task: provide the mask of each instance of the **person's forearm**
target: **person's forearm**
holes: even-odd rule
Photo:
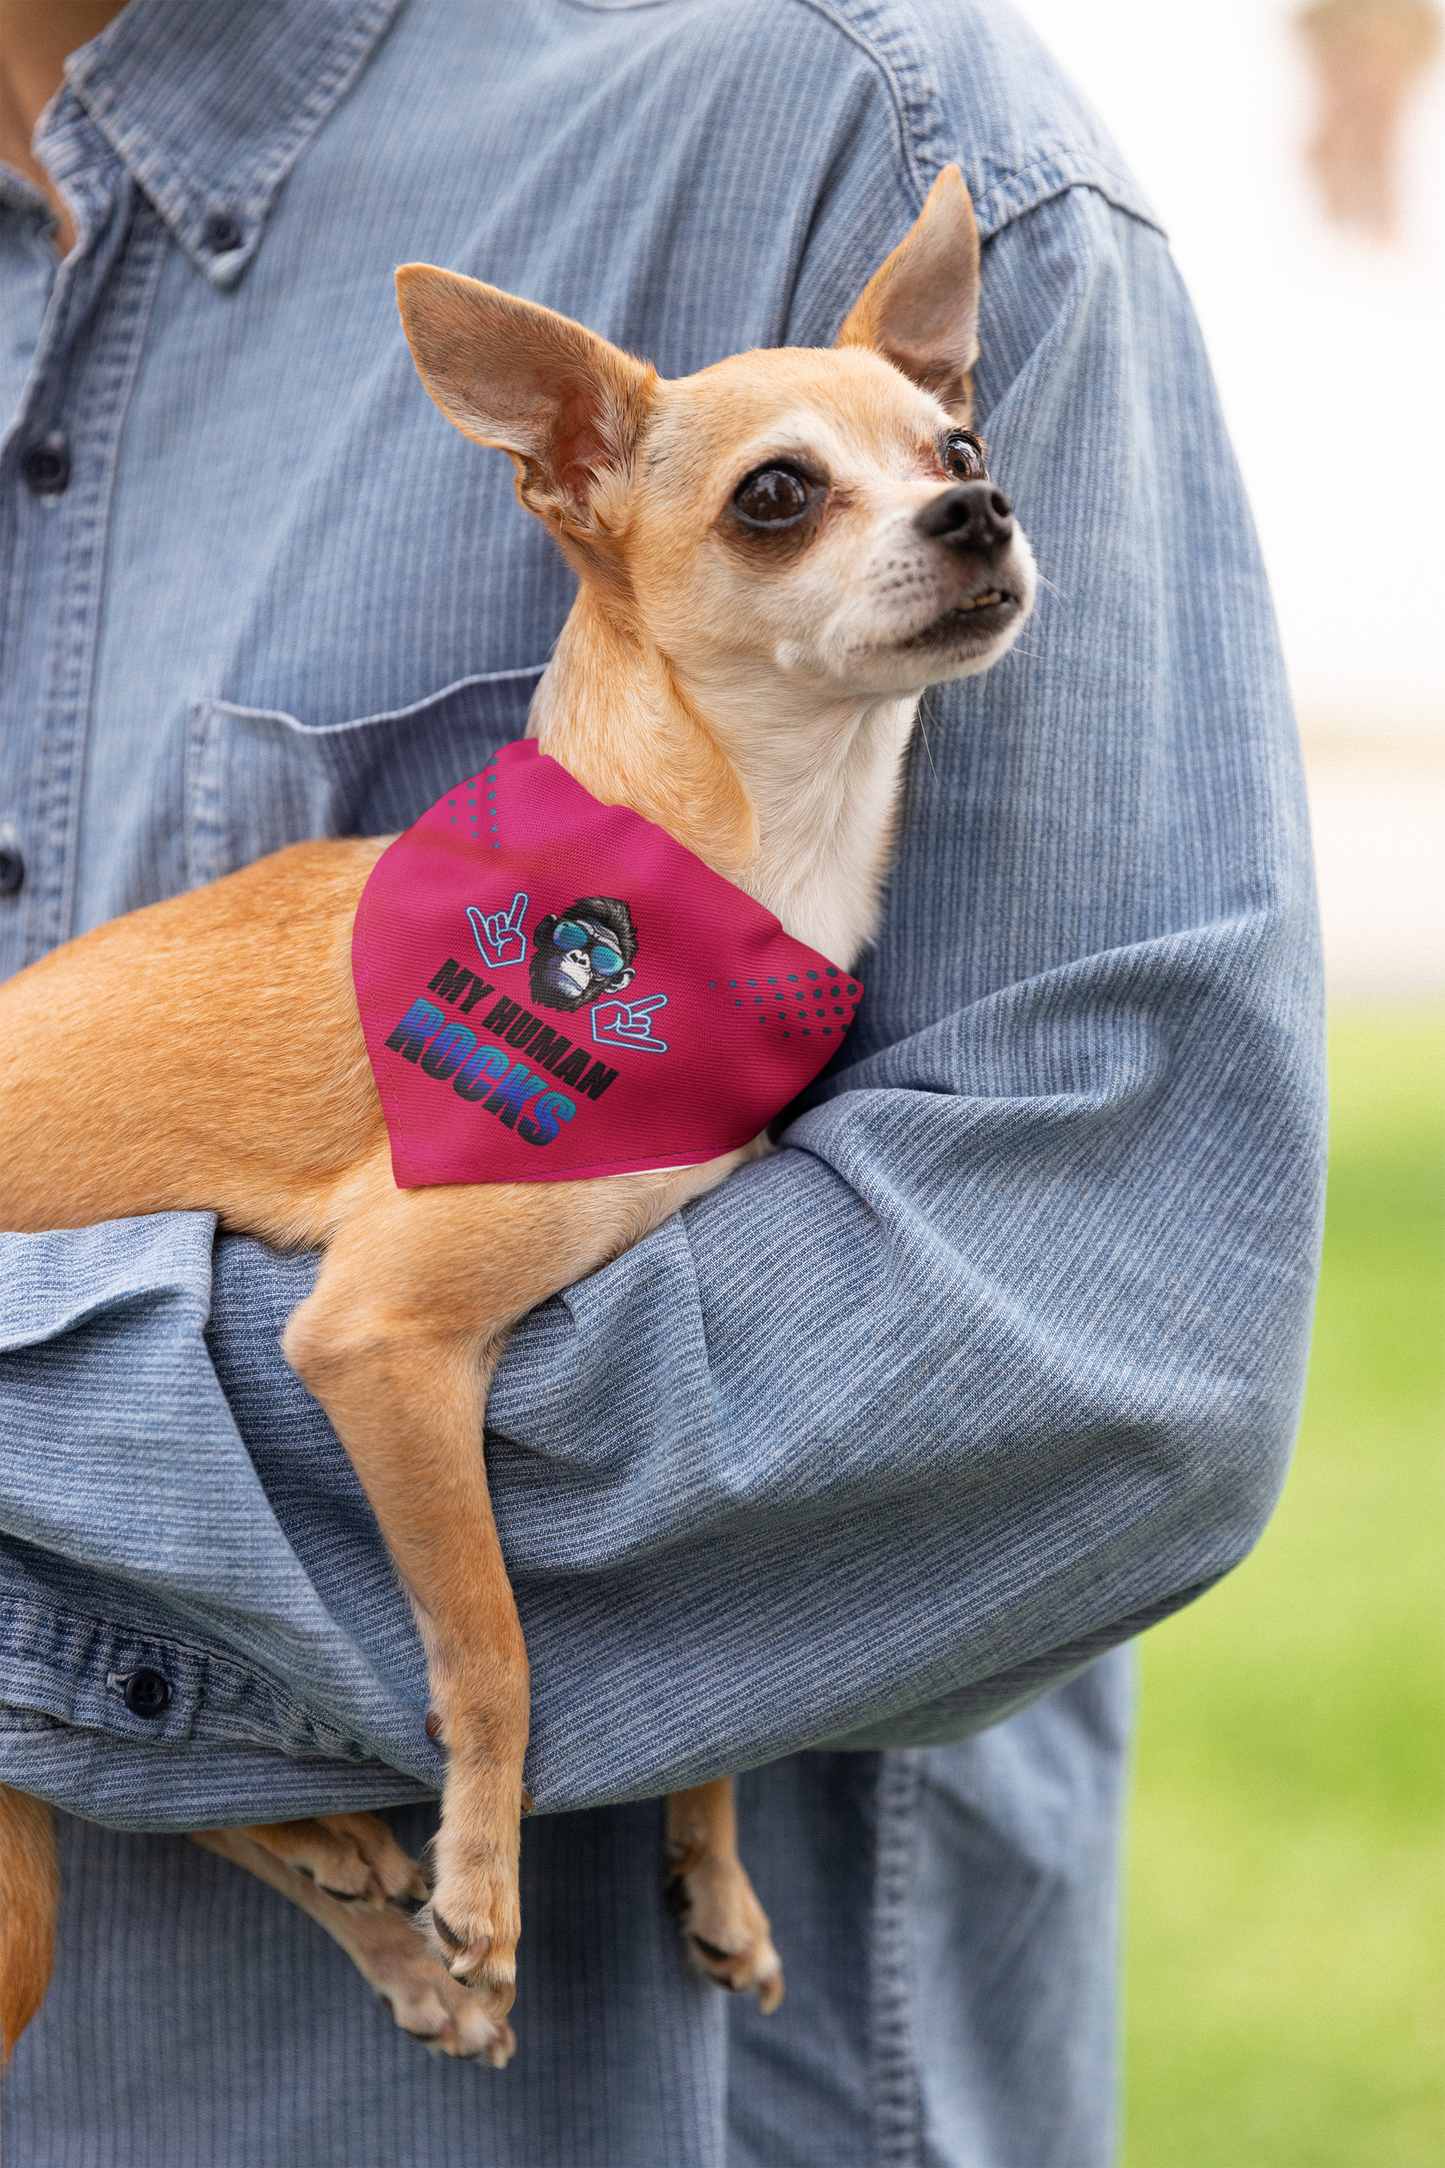
[[[1262,573],[1197,334],[1158,236],[1081,191],[1012,225],[986,252],[980,400],[999,478],[1024,512],[1059,599],[996,679],[941,699],[913,766],[900,857],[862,1019],[824,1102],[794,1125],[780,1159],[742,1175],[638,1252],[524,1325],[501,1369],[490,1421],[527,1454],[499,1496],[508,1551],[523,1594],[596,1593],[585,1636],[548,1635],[542,1661],[572,1672],[556,1744],[570,1772],[604,1760],[629,1787],[763,1757],[819,1736],[917,1737],[976,1727],[1196,1592],[1248,1549],[1277,1494],[1298,1414],[1319,1235],[1323,1172],[1322,1010],[1300,770]],[[1015,353],[1032,312],[1026,358],[1002,384],[987,358]]]

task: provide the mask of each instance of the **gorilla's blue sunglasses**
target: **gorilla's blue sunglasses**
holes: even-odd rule
[[[554,944],[560,949],[568,952],[590,946],[590,960],[595,973],[604,978],[612,976],[623,968],[623,959],[617,951],[600,940],[593,939],[584,926],[575,921],[562,920],[555,926],[552,937]]]

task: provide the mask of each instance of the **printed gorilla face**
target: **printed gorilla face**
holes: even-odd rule
[[[632,965],[639,943],[628,905],[617,898],[593,897],[578,899],[562,911],[545,916],[536,927],[529,967],[532,1001],[538,1005],[571,1012],[619,993],[636,977]]]

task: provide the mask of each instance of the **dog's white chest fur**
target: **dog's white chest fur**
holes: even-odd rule
[[[917,697],[871,702],[846,720],[824,712],[809,726],[788,730],[785,745],[773,744],[756,764],[739,748],[738,765],[759,817],[760,839],[752,859],[733,878],[776,915],[787,931],[848,969],[875,932],[883,879],[891,852],[902,772],[918,711]]]

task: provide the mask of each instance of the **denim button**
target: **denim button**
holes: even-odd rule
[[[151,1668],[141,1668],[129,1675],[124,1684],[124,1702],[133,1715],[149,1720],[157,1719],[163,1714],[171,1699],[171,1687],[164,1675]]]
[[[0,850],[0,895],[12,895],[18,892],[24,883],[25,867],[21,852],[10,846],[2,846]]]
[[[216,254],[228,253],[240,247],[244,239],[243,229],[235,218],[225,212],[216,212],[208,218],[204,231],[204,241],[207,249]]]
[[[71,464],[69,453],[62,441],[33,445],[24,455],[22,470],[26,484],[33,493],[40,495],[55,495],[64,491],[70,478]]]

